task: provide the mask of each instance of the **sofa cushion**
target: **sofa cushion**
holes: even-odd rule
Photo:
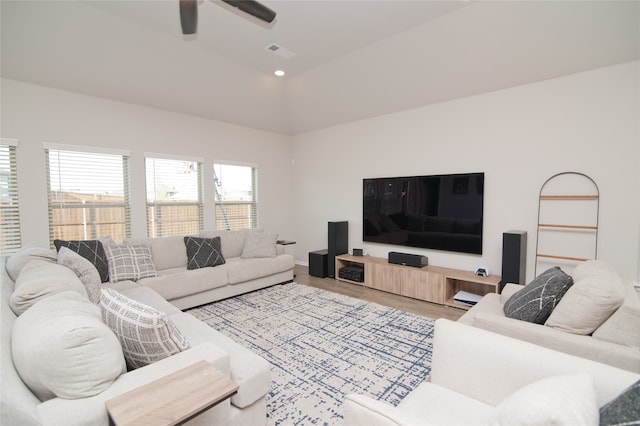
[[[276,246],[278,238],[278,234],[270,233],[260,233],[252,232],[246,234],[244,245],[241,257],[245,259],[252,258],[272,258],[277,256]]]
[[[289,270],[293,268],[295,263],[292,255],[287,254],[283,254],[273,258],[265,258],[243,259],[236,258],[228,259],[226,266],[229,284],[236,284],[268,276]]]
[[[593,338],[610,342],[632,347],[640,350],[640,318],[640,298],[631,281],[624,283],[625,293],[625,299],[623,303],[599,328],[594,331]]]
[[[184,267],[174,268],[159,271],[159,277],[141,279],[137,283],[151,288],[167,300],[171,300],[222,287],[228,284],[227,268],[227,264],[211,268],[204,268],[193,270],[188,270]]]
[[[189,270],[198,269],[206,267],[213,267],[224,264],[225,260],[222,254],[220,237],[207,238],[184,236],[184,242],[186,247],[188,263],[186,268]]]
[[[109,263],[109,274],[111,283],[126,280],[136,281],[142,278],[153,277],[157,276],[157,272],[153,260],[151,249],[146,245],[120,245],[116,246],[108,246],[106,249],[107,256]]]
[[[636,425],[640,424],[640,379],[627,389],[618,397],[604,405],[600,410],[600,425],[604,426],[611,425]]]
[[[101,300],[102,316],[105,322],[109,326],[119,339],[128,366],[133,369],[155,362],[190,348],[190,344],[175,326],[165,313],[159,311],[149,306],[138,302],[111,289],[106,288],[102,290]]]
[[[592,377],[586,373],[549,377],[525,386],[501,402],[496,408],[496,416],[491,424],[496,425],[514,426],[523,425],[594,425],[598,425],[599,417],[596,388]]]
[[[134,239],[126,239],[123,244],[132,245],[146,245],[150,246],[155,266],[157,270],[161,270],[178,267],[187,267],[187,256],[183,236],[171,236],[169,237],[146,238]]]
[[[107,388],[121,374],[126,371],[125,362],[120,345],[116,337],[102,321],[99,307],[72,290],[54,295],[40,301],[16,320],[12,332],[12,355],[16,369],[27,386],[43,401],[55,397],[70,399],[83,398],[98,394]]]
[[[546,321],[545,325],[572,333],[585,335],[593,333],[613,312],[619,308],[624,299],[624,288],[618,274],[599,261],[589,261],[580,265],[574,270],[573,277],[574,283],[562,298]],[[601,267],[594,267],[594,263],[598,263]],[[587,273],[583,273],[586,269]]]
[[[553,310],[573,283],[572,277],[563,272],[559,267],[554,267],[547,270],[541,274],[523,288],[508,299],[504,305],[504,312],[507,317],[539,324],[544,324]]]
[[[101,278],[101,282],[107,282],[109,279],[109,274],[108,263],[102,242],[99,240],[73,240],[69,241],[65,240],[55,239],[54,244],[58,252],[62,246],[66,247],[82,256],[91,262],[95,266],[99,273]]]
[[[15,288],[10,297],[9,304],[11,308],[16,315],[20,315],[26,311],[36,303],[41,300],[58,293],[66,291],[75,291],[86,299],[88,298],[87,293],[83,284],[73,271],[68,268],[58,264],[40,260],[32,260],[23,268],[15,284]]]
[[[8,257],[5,267],[10,278],[15,282],[24,266],[32,260],[41,260],[56,263],[57,255],[56,251],[50,249],[39,247],[29,247],[21,249],[14,254]]]
[[[100,292],[101,278],[95,266],[85,258],[65,247],[61,247],[58,253],[57,263],[66,267],[72,270],[84,285],[89,299],[92,303],[99,303],[100,297]]]

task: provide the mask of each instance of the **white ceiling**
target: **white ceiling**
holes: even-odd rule
[[[279,15],[271,25],[265,24],[217,0],[200,0],[197,36],[183,36],[180,30],[178,0],[96,1],[1,1],[2,77],[283,133],[298,133],[388,113],[520,85],[618,63],[640,59],[640,1],[496,1],[358,0],[352,1],[262,0]],[[292,59],[284,59],[264,49],[274,42],[296,53]],[[280,68],[288,72],[284,78],[274,77],[273,70]]]

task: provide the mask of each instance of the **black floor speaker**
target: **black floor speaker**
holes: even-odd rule
[[[500,292],[504,287],[508,283],[526,284],[526,255],[527,235],[527,231],[508,231],[503,234],[502,263],[502,274],[500,285]]]
[[[328,222],[328,252],[327,273],[329,278],[335,278],[335,256],[348,253],[348,221],[341,221],[339,222]]]

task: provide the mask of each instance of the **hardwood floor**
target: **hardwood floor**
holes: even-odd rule
[[[435,319],[442,318],[446,318],[454,321],[464,314],[464,310],[452,307],[440,305],[384,292],[359,285],[339,281],[329,278],[320,278],[308,275],[308,268],[297,264],[294,269],[295,275],[294,281],[303,284],[372,302]]]

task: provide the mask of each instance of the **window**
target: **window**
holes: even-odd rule
[[[47,166],[50,240],[63,239],[71,240],[94,239],[98,237],[110,235],[115,241],[120,242],[130,235],[129,165],[129,154],[110,150],[90,150],[85,147],[54,146],[45,144]]]
[[[21,241],[18,198],[16,163],[16,152],[17,140],[3,138],[0,142],[0,255],[4,255],[16,252],[21,247]]]
[[[145,157],[146,173],[147,199],[147,220],[148,236],[155,237],[190,234],[196,233],[203,228],[203,190],[202,161]]]
[[[258,222],[257,215],[257,168],[250,166],[219,164],[214,164],[214,180],[216,203],[215,201],[216,229],[234,230],[257,227]]]

